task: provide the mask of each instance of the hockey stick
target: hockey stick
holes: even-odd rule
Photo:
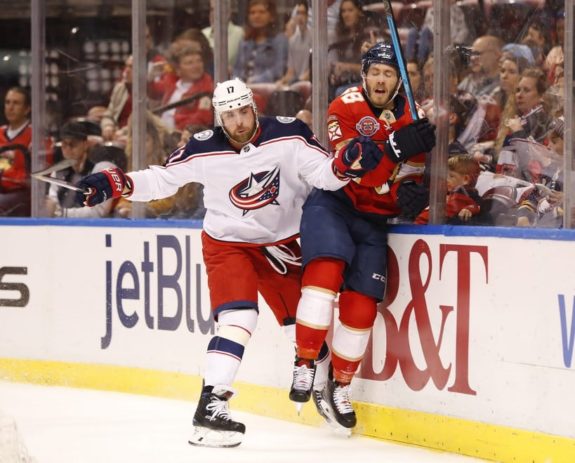
[[[417,120],[419,119],[412,90],[407,71],[406,64],[404,59],[396,24],[390,0],[384,0],[384,6],[386,18],[394,49],[397,58],[400,74],[403,81],[406,95],[413,120]]]
[[[78,187],[71,183],[64,180],[53,177],[46,176],[37,174],[31,174],[32,178],[48,183],[53,184],[75,191],[82,192],[86,193],[86,190]]]
[[[166,111],[194,102],[196,100],[206,96],[211,97],[211,93],[207,92],[201,92],[199,93],[184,99],[153,109],[152,112],[159,115]]]
[[[42,176],[50,174],[54,172],[60,171],[72,166],[76,161],[69,159],[63,159],[57,163],[42,170],[35,172],[30,175],[35,176]]]

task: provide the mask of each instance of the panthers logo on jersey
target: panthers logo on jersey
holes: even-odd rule
[[[249,178],[245,179],[233,187],[230,191],[229,196],[231,201],[234,206],[242,210],[244,215],[251,210],[259,209],[269,204],[279,205],[277,199],[280,189],[280,172],[279,167],[275,167],[272,171],[261,172],[254,174],[252,173]]]

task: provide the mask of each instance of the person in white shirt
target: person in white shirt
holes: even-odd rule
[[[228,50],[228,65],[230,72],[237,58],[239,44],[244,34],[243,28],[241,26],[234,24],[228,17],[228,28],[227,32]],[[202,32],[208,40],[211,47],[214,48],[214,29],[213,25],[214,21],[214,6],[215,0],[210,0],[210,12],[209,16],[210,20],[210,26],[203,28]],[[231,14],[229,0],[228,1],[228,13]]]

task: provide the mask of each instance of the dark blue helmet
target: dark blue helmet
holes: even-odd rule
[[[385,64],[390,66],[399,71],[399,67],[396,55],[392,45],[385,42],[378,42],[365,52],[362,57],[362,73],[366,74],[371,64]]]

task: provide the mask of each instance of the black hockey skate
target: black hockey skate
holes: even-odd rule
[[[234,447],[240,444],[245,433],[245,424],[232,420],[228,408],[228,400],[234,395],[234,391],[227,386],[217,385],[219,386],[204,386],[202,392],[193,420],[194,431],[189,441],[192,445],[211,447]]]
[[[313,389],[313,400],[318,412],[335,431],[348,437],[351,435],[351,430],[356,424],[356,417],[349,398],[350,389],[350,385],[343,385],[333,380],[330,372],[329,379],[322,391]]]
[[[299,403],[304,403],[309,401],[312,391],[312,389],[316,368],[313,360],[301,359],[297,356],[294,363],[293,375],[293,379],[289,395],[290,400]]]
[[[353,428],[357,424],[356,415],[351,403],[350,396],[350,384],[342,384],[330,378],[322,392],[322,398],[327,403],[328,407],[331,411],[330,416],[334,418],[337,423],[343,427],[349,429]]]

